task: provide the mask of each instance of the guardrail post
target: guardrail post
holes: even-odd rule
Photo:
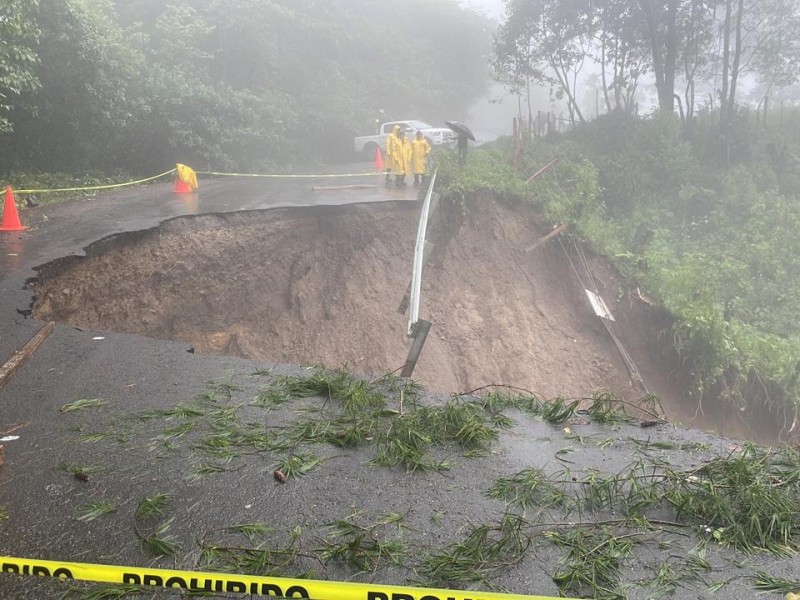
[[[411,377],[422,350],[431,327],[431,322],[426,320],[420,320],[415,323],[414,328],[413,342],[411,347],[405,364],[401,373],[401,377]]]

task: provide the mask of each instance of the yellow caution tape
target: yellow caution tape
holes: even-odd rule
[[[64,580],[82,580],[107,583],[150,586],[202,592],[220,592],[321,600],[557,600],[551,597],[476,591],[461,591],[368,583],[355,583],[241,575],[225,573],[185,571],[39,560],[0,556],[0,572],[21,575],[55,577]]]
[[[364,173],[336,174],[253,174],[231,173],[197,171],[197,174],[219,176],[242,177],[254,177],[277,178],[322,178],[345,177],[363,177],[382,174],[384,172],[375,171]]]
[[[31,189],[15,190],[15,193],[20,194],[55,192],[82,191],[109,189],[117,188],[127,186],[136,185],[157,179],[173,173],[177,170],[175,168],[155,176],[134,181],[121,183],[96,186],[66,188],[48,189]]]
[[[18,194],[26,194],[56,192],[88,191],[99,190],[112,189],[140,184],[155,180],[175,173],[178,168],[174,168],[161,174],[146,178],[133,181],[114,184],[78,187],[46,189],[24,189],[14,190]],[[383,173],[375,171],[366,173],[334,174],[254,174],[228,173],[207,171],[194,171],[191,175],[201,175],[244,177],[287,178],[300,178],[304,179],[311,178],[356,177],[365,177]],[[194,189],[198,188],[194,177]],[[182,177],[183,180],[189,182],[189,180]],[[189,167],[180,166],[186,169]]]

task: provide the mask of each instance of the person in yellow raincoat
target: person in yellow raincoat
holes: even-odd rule
[[[412,156],[414,179],[414,187],[424,183],[427,170],[427,157],[432,152],[432,148],[430,144],[424,137],[422,131],[417,131],[415,140],[411,142],[412,148]]]
[[[407,186],[405,179],[411,172],[412,148],[410,140],[406,136],[405,131],[401,129],[397,135],[397,142],[395,146],[396,151],[394,157],[395,183],[396,187]]]
[[[385,163],[385,180],[387,185],[390,185],[391,175],[395,168],[395,157],[397,153],[396,147],[398,142],[398,133],[400,129],[399,125],[395,125],[392,130],[392,132],[387,135],[385,142],[385,154],[386,158]]]

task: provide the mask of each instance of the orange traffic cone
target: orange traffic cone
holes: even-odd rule
[[[383,171],[384,167],[381,150],[380,148],[376,148],[375,159],[375,169],[378,171]]]
[[[0,224],[0,231],[21,231],[26,228],[21,224],[15,202],[13,190],[12,190],[11,186],[6,186],[4,203],[4,207],[2,224]]]
[[[195,192],[198,187],[196,173],[188,166],[178,163],[176,165],[175,176],[174,193],[188,193]]]
[[[174,184],[174,188],[173,193],[190,193],[193,191],[190,185],[178,176],[176,175]]]

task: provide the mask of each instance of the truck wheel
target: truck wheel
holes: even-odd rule
[[[375,159],[375,154],[379,147],[376,143],[372,142],[368,142],[364,147],[364,159],[372,161]]]

